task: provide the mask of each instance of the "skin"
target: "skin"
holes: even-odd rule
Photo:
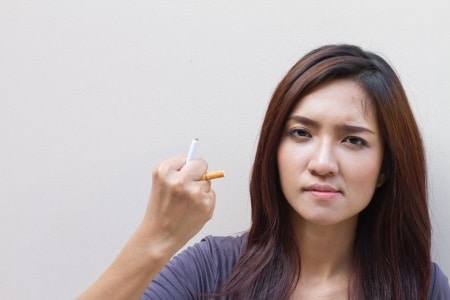
[[[78,299],[139,299],[150,281],[156,276],[174,254],[186,244],[203,226],[212,216],[215,204],[215,194],[211,187],[211,182],[197,180],[207,171],[207,163],[200,159],[193,160],[185,165],[186,157],[181,155],[162,162],[153,172],[151,193],[146,212],[139,226],[113,262],[95,283],[84,292]]]
[[[372,105],[365,92],[356,82],[349,80],[334,80],[319,87],[301,99],[295,107],[286,123],[285,134],[280,144],[277,158],[281,184],[284,195],[291,207],[291,220],[295,229],[302,263],[300,279],[292,299],[345,299],[348,282],[355,233],[359,214],[369,203],[377,186],[382,185],[383,175],[380,171],[383,158],[383,145]]]

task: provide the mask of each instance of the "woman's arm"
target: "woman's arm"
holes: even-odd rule
[[[159,272],[176,252],[194,236],[212,216],[215,204],[215,194],[209,181],[201,181],[197,180],[207,171],[207,163],[202,160],[194,160],[185,165],[185,156],[178,156],[162,162],[153,172],[152,188],[148,205],[143,220],[123,248],[117,257],[97,281],[77,299],[83,300],[88,299],[138,299],[149,283]]]

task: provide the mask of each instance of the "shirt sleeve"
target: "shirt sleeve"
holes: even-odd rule
[[[168,263],[149,285],[144,293],[141,297],[141,300],[187,300],[209,299],[208,294],[213,293],[221,279],[229,273],[237,260],[240,251],[240,240],[232,237],[214,237],[208,236],[198,243],[186,249],[171,259]]]
[[[433,275],[432,276],[430,291],[430,300],[449,300],[450,298],[450,288],[448,279],[436,263],[433,263],[432,270]]]

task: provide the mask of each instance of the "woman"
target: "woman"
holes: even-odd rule
[[[209,182],[197,181],[207,169],[206,161],[196,160],[184,165],[184,157],[180,156],[165,161],[154,172],[151,197],[143,222],[108,270],[85,294],[86,299],[111,295],[117,298],[129,299],[140,295],[148,282],[152,280],[141,299],[205,299],[209,298],[260,299],[450,299],[450,293],[447,279],[436,265],[430,262],[430,246],[431,232],[427,205],[426,170],[422,141],[405,93],[395,72],[381,57],[351,45],[331,45],[314,50],[294,65],[277,87],[267,110],[261,132],[251,178],[252,225],[248,233],[238,237],[209,237],[167,262],[203,225],[211,216],[214,208],[215,196]]]

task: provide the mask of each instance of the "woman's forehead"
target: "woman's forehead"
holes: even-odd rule
[[[325,115],[339,119],[345,119],[357,121],[375,122],[375,108],[372,101],[360,84],[352,80],[344,79],[331,81],[319,86],[301,98],[294,107],[289,115],[302,114],[306,114],[313,116],[319,120]]]

